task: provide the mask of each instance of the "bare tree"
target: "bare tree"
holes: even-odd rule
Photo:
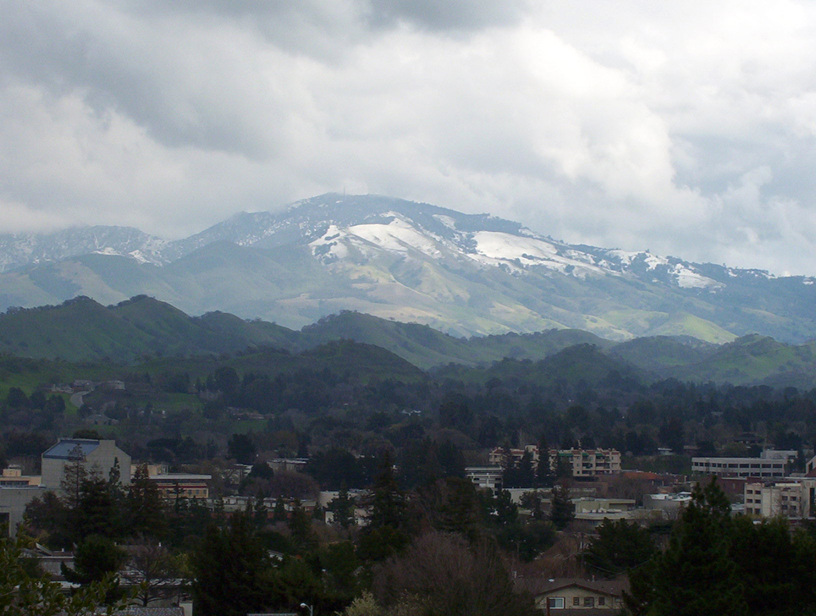
[[[485,616],[497,614],[508,616],[530,616],[536,613],[532,599],[514,592],[512,582],[502,561],[494,546],[485,542],[472,547],[460,536],[434,532],[422,536],[403,554],[388,560],[375,576],[373,589],[379,603],[387,608],[387,612],[421,613],[428,616]]]
[[[143,538],[128,548],[129,558],[128,564],[120,575],[125,583],[135,588],[134,598],[144,606],[148,606],[153,601],[170,598],[179,592],[181,583],[181,569],[176,559],[168,549],[155,540]]]

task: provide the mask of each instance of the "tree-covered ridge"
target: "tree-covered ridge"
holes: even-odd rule
[[[77,298],[58,306],[12,310],[0,315],[0,353],[23,357],[133,364],[150,357],[205,357],[265,350],[283,351],[296,355],[343,340],[374,346],[395,355],[422,370],[440,370],[447,366],[464,375],[470,369],[483,370],[502,360],[542,362],[575,347],[574,357],[581,358],[580,348],[594,348],[596,357],[571,371],[580,378],[594,379],[593,373],[617,372],[627,378],[633,374],[641,384],[672,377],[685,381],[728,383],[736,385],[765,384],[778,387],[810,388],[816,386],[816,347],[811,343],[796,346],[779,343],[771,338],[749,335],[718,346],[691,338],[659,336],[616,343],[581,330],[554,329],[532,334],[511,333],[481,337],[458,338],[415,323],[403,323],[348,311],[324,318],[298,332],[277,325],[256,320],[248,321],[217,311],[193,318],[167,304],[142,295],[107,308],[88,298]]]

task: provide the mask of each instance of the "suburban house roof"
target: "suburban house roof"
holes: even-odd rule
[[[549,594],[573,586],[581,588],[588,591],[617,597],[621,597],[624,590],[628,590],[628,580],[624,577],[613,580],[587,580],[579,578],[557,578],[553,579],[539,578],[518,580],[520,586],[525,590],[536,596],[544,594]]]
[[[100,446],[100,441],[93,439],[61,439],[58,443],[54,445],[41,455],[43,458],[58,459],[71,459],[70,453],[77,447],[81,449],[83,457],[87,457],[92,452]]]

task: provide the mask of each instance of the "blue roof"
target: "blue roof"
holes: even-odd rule
[[[81,450],[83,457],[86,457],[97,448],[100,444],[98,440],[82,439],[61,439],[58,443],[53,446],[43,453],[42,458],[63,459],[70,459],[70,454],[78,445]]]

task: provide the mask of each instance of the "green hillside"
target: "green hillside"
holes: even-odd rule
[[[614,343],[582,330],[554,329],[532,334],[504,334],[462,339],[416,323],[403,323],[350,311],[324,318],[298,332],[272,323],[242,319],[219,311],[192,318],[171,305],[145,296],[138,296],[107,308],[83,296],[56,306],[12,310],[0,315],[0,354],[81,362],[105,361],[115,364],[130,364],[144,359],[167,357],[178,363],[184,357],[237,355],[251,357],[260,350],[275,349],[286,352],[267,353],[264,358],[292,364],[292,369],[307,366],[319,348],[324,355],[337,341],[353,341],[361,345],[356,361],[384,352],[419,370],[435,369],[450,376],[468,374],[464,368],[487,368],[506,359],[538,365],[574,358],[576,364],[562,363],[549,366],[569,380],[572,374],[588,383],[598,381],[613,371],[622,376],[632,370],[652,378],[675,378],[686,381],[813,387],[816,383],[816,348],[814,344],[793,346],[754,334],[719,346],[684,336],[657,336]],[[463,368],[441,370],[452,363]],[[545,371],[538,378],[549,381]],[[395,368],[398,374],[405,366]]]

